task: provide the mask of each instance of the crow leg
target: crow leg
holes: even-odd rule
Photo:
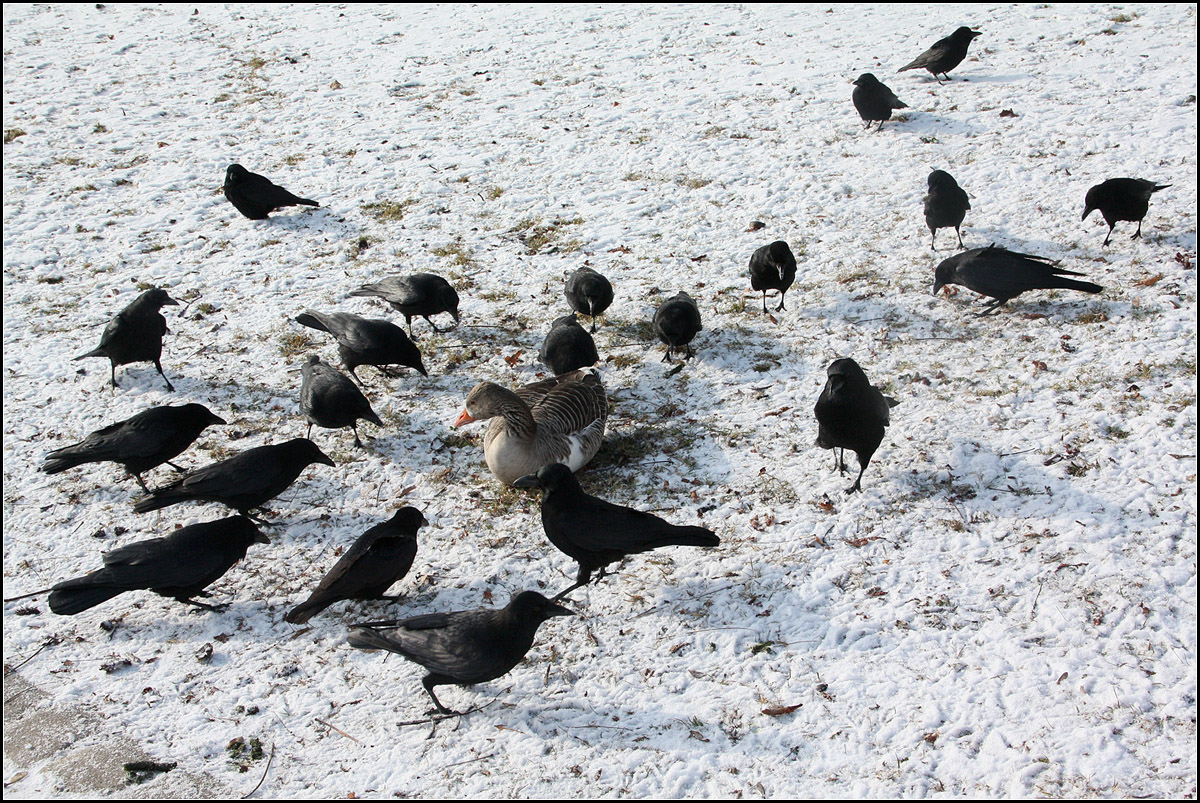
[[[984,311],[976,314],[976,317],[983,317],[996,311],[1006,302],[998,300],[993,300]]]
[[[433,691],[435,684],[432,676],[427,675],[422,682],[423,686],[432,700],[438,712],[447,715],[461,715],[460,713],[447,708],[440,702]]]
[[[258,516],[253,515],[248,509],[246,510],[239,510],[238,513],[253,522],[262,526],[282,526],[282,523],[278,522],[272,522]],[[265,508],[258,508],[266,513]]]
[[[1133,239],[1140,239],[1142,235],[1141,231],[1142,221],[1139,219],[1137,229],[1131,237],[1131,241]]]
[[[766,293],[764,289],[762,292],[762,306],[764,314],[768,314],[768,310],[765,301]]]
[[[352,425],[352,429],[354,433],[354,445],[358,448],[363,448],[363,445],[361,441],[357,432],[356,423]]]
[[[955,230],[958,237],[958,244],[960,249],[965,247],[962,240],[961,235],[960,229],[956,225]]]
[[[785,295],[786,291],[781,291],[780,302],[775,311],[781,311],[785,309],[784,302]]]
[[[155,366],[160,374],[163,378],[166,383],[167,389],[172,392],[175,390],[169,380],[165,375],[161,366],[159,359],[155,359],[154,362]]]
[[[183,603],[194,606],[198,608],[218,613],[223,611],[228,607],[229,603],[226,603],[218,605],[211,605],[199,602],[193,599],[180,597],[176,597],[177,600]]]
[[[860,471],[854,484],[845,491],[848,494],[861,491],[861,479],[866,467],[865,463],[860,466]]]
[[[150,493],[150,490],[145,483],[139,474],[135,473],[130,473],[137,482],[142,489],[148,494]]]
[[[1108,245],[1113,231],[1115,227],[1115,224],[1112,224],[1107,235],[1105,240],[1102,245],[1106,246]]]
[[[310,439],[311,435],[312,425],[313,427],[311,420],[308,424],[308,427],[306,433],[306,439]]]

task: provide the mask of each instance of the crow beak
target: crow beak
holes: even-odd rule
[[[1088,206],[1085,210],[1081,219],[1081,221],[1086,219],[1091,212],[1094,211],[1094,207]]]
[[[476,420],[464,409],[460,413],[452,425],[452,426],[456,428],[472,422]]]
[[[932,293],[935,297],[944,285],[938,281],[934,286]]]
[[[168,296],[167,295],[163,303],[165,305],[179,305],[178,301]]]
[[[523,476],[519,478],[512,483],[513,487],[528,488],[540,488],[541,484],[536,473]]]
[[[562,616],[573,616],[578,614],[572,610],[556,603],[552,603],[543,611],[548,618]]]

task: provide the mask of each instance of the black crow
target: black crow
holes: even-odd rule
[[[223,188],[225,196],[232,205],[247,218],[255,220],[268,219],[269,213],[279,208],[298,205],[319,206],[316,201],[302,198],[275,184],[265,177],[248,171],[239,164],[230,164],[227,169]]]
[[[189,501],[204,501],[224,504],[249,517],[250,509],[260,507],[288,488],[309,464],[320,463],[334,467],[334,462],[309,439],[297,438],[281,444],[254,447],[226,459],[189,472],[174,482],[153,491],[134,505],[135,512],[142,513]]]
[[[411,337],[411,322],[413,317],[418,316],[425,318],[436,332],[442,332],[431,322],[431,316],[443,312],[449,312],[457,325],[460,319],[458,308],[460,299],[453,287],[443,278],[433,274],[419,273],[414,275],[389,277],[377,283],[364,285],[348,294],[352,296],[375,296],[384,300],[405,317]]]
[[[958,235],[958,247],[963,248],[960,227],[967,211],[971,208],[967,194],[947,171],[935,170],[928,175],[928,192],[924,199],[924,213],[928,228],[931,232],[931,250],[935,250],[936,229],[946,227],[953,227]]]
[[[383,423],[372,409],[369,401],[355,384],[334,368],[321,362],[319,356],[311,355],[301,370],[302,378],[300,405],[308,423],[307,439],[314,424],[324,428],[336,429],[351,427],[354,433],[354,445],[361,448],[362,443],[357,432],[357,420],[364,419],[382,428]]]
[[[686,359],[695,356],[690,344],[696,333],[702,330],[701,318],[698,306],[692,297],[682,291],[658,306],[653,317],[653,329],[663,343],[668,347],[663,362],[669,362],[673,352],[678,349],[686,349]]]
[[[861,478],[871,458],[883,439],[885,428],[890,422],[889,408],[898,405],[897,401],[885,396],[870,383],[862,369],[852,358],[840,358],[831,363],[827,370],[828,379],[815,405],[815,413],[819,426],[817,446],[827,449],[852,449],[856,454],[860,464],[860,471],[854,484],[846,492],[851,493],[861,490]],[[840,473],[846,470],[844,456],[835,452],[835,463]]]
[[[948,79],[948,71],[958,66],[966,56],[971,41],[982,33],[963,26],[946,37],[939,40],[931,47],[897,72],[902,72],[913,69],[926,68],[940,84],[939,73]]]
[[[208,425],[227,423],[202,405],[193,403],[180,406],[161,406],[148,409],[130,418],[95,431],[80,442],[49,453],[41,470],[49,474],[55,474],[85,463],[110,461],[122,464],[126,470],[148,494],[149,489],[141,477],[142,473],[169,461],[190,446]]]
[[[543,467],[536,473],[520,478],[513,483],[515,487],[534,487],[542,489],[541,516],[544,532],[553,545],[578,563],[577,581],[554,598],[560,598],[589,582],[593,571],[599,571],[598,578],[606,575],[605,567],[628,556],[671,545],[714,547],[719,545],[719,537],[704,527],[673,525],[652,514],[611,503],[585,493],[572,472],[563,464],[555,463]]]
[[[192,597],[205,595],[202,590],[222,576],[239,560],[244,557],[251,543],[268,543],[268,539],[245,517],[234,516],[218,520],[185,526],[164,537],[132,543],[108,552],[102,556],[104,567],[83,576],[58,583],[50,590],[49,607],[55,614],[70,615],[79,613],[127,591],[143,589],[201,608],[216,611],[220,608],[195,601]]]
[[[785,241],[780,240],[756,249],[750,258],[749,269],[752,289],[763,293],[763,312],[768,313],[765,301],[766,290],[772,289],[780,291],[780,301],[776,311],[785,309],[784,298],[787,291],[793,283],[797,272],[797,265],[794,255]]]
[[[893,109],[907,108],[907,104],[899,100],[889,88],[883,84],[871,73],[865,73],[853,82],[856,87],[851,95],[855,107],[868,128],[873,121],[878,121],[878,128],[882,129],[882,122],[891,119]]]
[[[540,359],[555,375],[559,375],[597,364],[599,358],[593,338],[579,323],[574,313],[555,319],[543,343],[539,355]]]
[[[387,320],[369,319],[346,313],[322,313],[310,309],[294,319],[302,325],[330,333],[337,339],[338,352],[347,370],[359,385],[364,385],[354,371],[360,365],[376,366],[383,373],[393,376],[397,374],[384,368],[389,365],[403,365],[414,369],[424,376],[428,376],[420,351],[404,331]]]
[[[429,670],[422,683],[438,711],[448,715],[457,713],[443,706],[434,693],[435,686],[453,684],[465,686],[492,680],[505,675],[522,659],[532,646],[535,634],[541,623],[552,617],[575,615],[572,610],[551,601],[535,591],[523,591],[512,598],[506,607],[499,609],[483,609],[428,614],[388,623],[369,623],[353,626],[347,640],[352,647],[371,650],[382,649],[397,653]]]
[[[582,267],[570,274],[565,283],[564,294],[571,308],[581,314],[590,316],[592,320],[591,332],[596,332],[596,317],[605,311],[612,303],[614,296],[613,289],[609,280],[591,268]]]
[[[933,292],[935,296],[944,285],[953,284],[962,285],[975,292],[994,299],[980,315],[986,315],[997,310],[1010,299],[1026,291],[1036,289],[1072,289],[1090,293],[1100,293],[1103,287],[1065,277],[1084,275],[1063,269],[1047,258],[1013,252],[993,244],[987,248],[973,249],[962,252],[941,262],[936,269]]]
[[[1140,238],[1142,221],[1147,213],[1151,194],[1173,185],[1159,185],[1150,180],[1127,178],[1117,178],[1107,180],[1089,189],[1085,199],[1085,210],[1081,220],[1085,220],[1092,211],[1099,209],[1110,228],[1103,245],[1107,245],[1117,221],[1136,221],[1138,225],[1137,229],[1131,239]]]
[[[90,352],[77,356],[75,360],[96,357],[106,357],[110,360],[112,387],[116,387],[115,368],[129,363],[148,361],[153,363],[166,382],[168,391],[175,390],[163,372],[160,360],[162,349],[162,337],[167,331],[166,321],[159,311],[163,305],[179,305],[177,301],[171,298],[164,289],[153,288],[144,292],[113,318],[104,329],[99,346]]]
[[[285,621],[295,624],[303,623],[335,602],[352,599],[357,600],[381,599],[392,584],[405,576],[413,564],[417,548],[416,534],[419,528],[428,523],[420,511],[412,507],[398,509],[390,520],[373,526],[360,536],[321,580],[308,599],[285,615]]]

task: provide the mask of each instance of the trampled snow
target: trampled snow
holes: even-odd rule
[[[307,308],[404,319],[351,289],[392,274],[426,271],[446,276],[461,294],[462,325],[437,334],[420,318],[412,324],[431,376],[360,371],[384,427],[312,434],[338,467],[314,466],[271,504],[270,538],[211,587],[216,615],[138,590],[71,618],[51,614],[42,595],[4,605],[5,662],[63,706],[85,706],[158,759],[215,779],[213,791],[272,797],[579,797],[1180,796],[1196,794],[1196,22],[1194,5],[740,6],[78,5],[4,7],[4,587],[8,599],[100,567],[102,551],[228,514],[226,508],[191,504],[135,515],[139,488],[113,463],[41,474],[44,454],[152,405],[201,402],[223,418],[175,461],[190,467],[304,434],[299,368],[310,352],[338,365],[333,339],[291,321]],[[563,278],[586,263],[613,281],[617,298],[595,335],[612,407],[606,444],[579,480],[593,494],[719,533],[716,550],[674,547],[634,557],[570,598],[578,616],[544,623],[526,660],[500,680],[438,694],[465,717],[431,722],[419,666],[345,645],[348,623],[502,604],[521,589],[560,591],[576,569],[541,533],[536,494],[502,489],[482,463],[482,427],[450,428],[470,387],[485,378],[513,387],[543,377],[536,353],[553,319],[566,313]],[[953,252],[944,229],[933,252],[920,206],[930,170],[947,169],[972,196],[962,239],[1057,259],[1104,292],[1030,291],[987,318],[975,293],[931,296],[934,267]],[[413,571],[393,588],[400,602],[338,603],[300,628],[282,620],[357,536],[407,503],[428,516]],[[832,359],[850,355],[899,406],[856,495],[815,442],[814,404]],[[163,361],[172,394],[149,363],[119,367],[114,392],[105,360],[71,361],[97,344],[105,323],[148,285],[171,292]],[[1120,222],[1108,247],[1099,213],[1080,221],[1087,188],[1120,175],[1172,185],[1153,196],[1140,241]],[[219,187],[233,161],[321,204],[250,222],[228,205]],[[648,324],[657,304],[682,289],[702,306],[696,358],[672,373]],[[800,267],[784,311],[766,314],[746,275],[751,252],[778,238],[790,243]],[[947,83],[897,68],[963,23],[983,32]],[[865,131],[850,101],[853,79],[872,71],[909,106],[878,131]],[[57,797],[60,781],[44,766],[16,766],[6,753],[6,795]],[[231,755],[235,738],[265,746],[257,760]],[[137,793],[172,795],[170,772]],[[103,743],[106,734],[86,734],[63,752]],[[147,474],[152,488],[174,478],[166,466]]]

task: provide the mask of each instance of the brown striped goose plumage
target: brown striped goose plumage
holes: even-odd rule
[[[562,462],[575,472],[589,461],[601,446],[607,414],[607,398],[596,369],[583,369],[521,387],[515,393],[492,382],[483,382],[475,386],[468,395],[462,412],[454,423],[456,427],[477,420],[491,419],[484,443],[485,460],[492,473],[506,485],[551,463]]]

